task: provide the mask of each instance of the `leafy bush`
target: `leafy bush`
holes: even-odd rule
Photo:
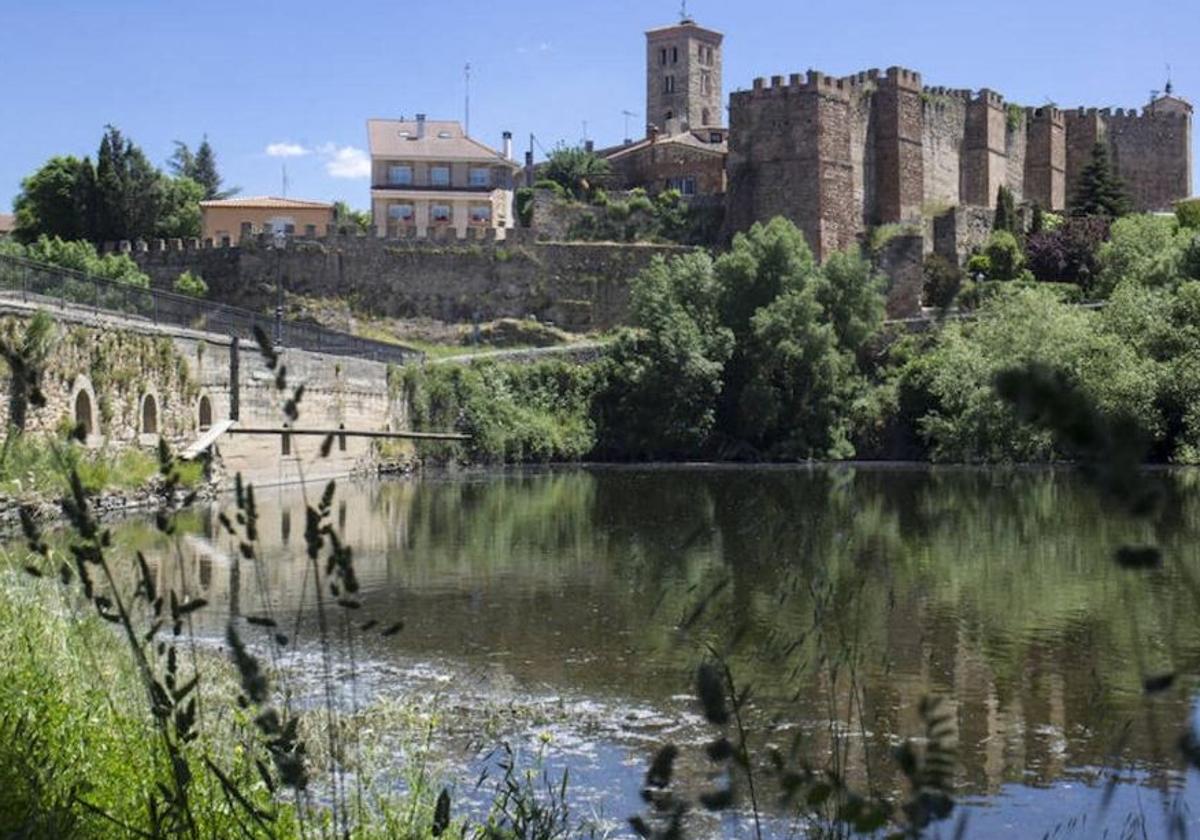
[[[534,188],[522,187],[516,191],[514,202],[517,219],[521,227],[526,228],[532,226],[534,207]],[[555,188],[560,189],[556,183]]]
[[[1176,203],[1175,208],[1176,217],[1181,227],[1188,228],[1194,230],[1200,230],[1200,198],[1181,201]]]
[[[85,240],[66,241],[56,237],[41,236],[31,244],[23,246],[15,242],[0,242],[0,254],[19,257],[76,271],[92,276],[145,288],[150,286],[150,277],[141,272],[134,260],[126,254],[110,254],[98,255],[93,245]]]
[[[939,254],[931,253],[926,258],[923,265],[924,284],[923,299],[927,305],[942,308],[949,307],[954,301],[962,286],[964,276],[962,270],[953,262]]]
[[[988,261],[987,279],[1006,281],[1017,279],[1024,264],[1024,256],[1015,236],[1008,230],[998,230],[991,235],[983,252]]]
[[[172,287],[176,293],[198,298],[202,298],[206,296],[208,292],[208,286],[202,277],[189,271],[185,271],[177,277]]]
[[[1133,281],[1150,286],[1173,286],[1181,281],[1184,255],[1192,240],[1192,231],[1180,228],[1176,218],[1150,215],[1132,215],[1117,220],[1112,226],[1109,241],[1102,245],[1098,253],[1099,272],[1098,293],[1106,297],[1123,282]]]
[[[1058,226],[1046,226],[1042,231],[1029,234],[1025,248],[1028,268],[1039,281],[1075,283],[1089,289],[1094,283],[1099,270],[1098,256],[1100,247],[1110,234],[1110,221],[1101,217],[1075,217]]]

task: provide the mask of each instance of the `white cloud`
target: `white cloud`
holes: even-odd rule
[[[360,179],[369,178],[371,173],[371,160],[366,151],[352,146],[344,146],[340,147],[332,143],[326,143],[317,150],[326,160],[325,165],[326,173],[332,177],[351,179]]]
[[[269,144],[266,148],[266,154],[271,157],[278,157],[283,158],[304,156],[310,154],[310,150],[299,144],[283,142]]]

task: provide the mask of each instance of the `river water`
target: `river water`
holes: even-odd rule
[[[937,469],[859,466],[832,468],[581,468],[475,474],[340,485],[329,516],[353,552],[363,605],[355,622],[405,623],[397,634],[356,636],[354,703],[403,702],[444,710],[435,744],[437,772],[455,784],[456,802],[483,801],[478,775],[497,772],[493,748],[504,742],[555,777],[567,767],[572,812],[625,834],[624,820],[642,807],[638,789],[654,750],[668,741],[681,745],[681,782],[695,792],[710,785],[702,745],[714,735],[691,696],[695,666],[710,648],[724,656],[738,685],[753,687],[744,712],[755,754],[776,745],[792,766],[837,767],[851,786],[900,797],[907,788],[891,754],[895,744],[922,735],[921,698],[939,698],[957,724],[956,817],[967,816],[967,837],[1160,837],[1174,821],[1199,833],[1200,789],[1175,746],[1189,724],[1200,659],[1200,600],[1189,582],[1200,573],[1200,475],[1155,473],[1167,501],[1154,522],[1134,522],[1109,509],[1071,471]],[[196,619],[200,633],[219,639],[229,614],[254,615],[270,610],[293,636],[299,671],[313,654],[314,601],[304,547],[304,490],[286,487],[259,492],[261,561],[237,563],[236,545],[216,524],[233,499],[181,518],[183,537],[169,550],[143,520],[115,525],[117,546],[144,548],[166,580],[212,602]],[[802,835],[803,824],[776,803],[767,768],[760,767],[767,835]],[[1131,572],[1111,560],[1116,547],[1154,543],[1164,548],[1167,562],[1161,570]],[[701,823],[705,835],[752,836],[745,816],[735,813]],[[1147,696],[1143,677],[1178,672],[1169,690]]]

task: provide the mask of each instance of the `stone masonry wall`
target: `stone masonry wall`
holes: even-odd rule
[[[532,230],[513,230],[503,242],[399,240],[334,236],[319,240],[294,239],[279,251],[256,239],[232,248],[136,249],[132,255],[157,286],[167,287],[186,269],[204,276],[213,298],[260,311],[273,309],[277,299],[276,282],[288,293],[316,297],[342,297],[366,311],[392,317],[429,317],[452,322],[533,316],[575,330],[605,329],[622,323],[627,315],[629,281],[656,256],[687,251],[675,246],[628,244],[534,242]]]
[[[242,428],[281,428],[284,418],[281,405],[297,385],[305,385],[297,429],[401,430],[407,426],[407,410],[401,395],[389,386],[388,367],[382,363],[289,349],[281,351],[281,361],[288,369],[289,389],[285,395],[274,388],[274,379],[254,346],[236,345],[227,336],[161,327],[138,319],[113,316],[71,306],[53,309],[56,326],[55,349],[42,376],[47,405],[29,411],[26,427],[32,433],[57,433],[81,420],[89,427],[88,446],[116,450],[137,446],[152,450],[162,435],[177,452],[198,438],[205,425],[234,417]],[[222,471],[229,479],[237,472],[258,483],[317,480],[372,468],[379,461],[376,446],[369,438],[348,437],[334,445],[328,458],[319,458],[322,436],[292,436],[285,451],[281,435],[235,435],[222,437],[217,446]],[[37,307],[5,299],[0,302],[0,329],[22,329]],[[0,379],[0,420],[8,422],[8,371]],[[147,429],[146,401],[153,401],[153,430]]]

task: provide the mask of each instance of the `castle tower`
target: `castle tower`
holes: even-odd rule
[[[685,14],[678,24],[647,31],[647,80],[646,123],[664,133],[675,133],[686,130],[723,125],[722,72],[722,34],[699,26]]]

